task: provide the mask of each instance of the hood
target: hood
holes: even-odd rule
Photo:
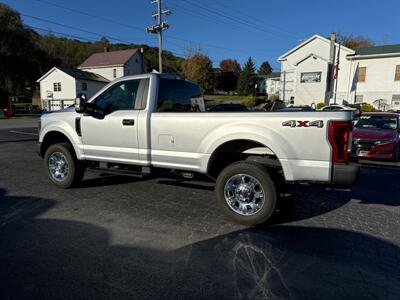
[[[352,137],[353,135],[353,139],[377,140],[396,140],[398,136],[398,132],[396,130],[392,129],[377,129],[359,128],[355,128],[354,127]]]

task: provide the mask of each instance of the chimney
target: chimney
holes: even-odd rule
[[[104,47],[104,52],[108,52],[109,48],[108,50],[108,47]]]

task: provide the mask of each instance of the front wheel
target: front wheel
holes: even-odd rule
[[[275,209],[277,198],[277,193],[275,185],[270,176],[266,167],[261,164],[251,162],[241,161],[227,166],[220,174],[217,179],[216,188],[217,200],[226,215],[231,219],[238,223],[246,225],[256,225],[261,224],[271,217]]]
[[[82,180],[84,173],[84,167],[81,162],[78,161],[75,155],[75,153],[71,145],[67,143],[58,143],[50,146],[47,150],[44,157],[44,167],[51,181],[57,186],[61,188],[69,188],[77,184]]]

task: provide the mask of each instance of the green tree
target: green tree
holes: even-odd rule
[[[239,78],[237,88],[237,92],[241,95],[255,95],[256,93],[257,76],[255,72],[256,70],[254,63],[251,57],[249,57],[249,58],[245,64]]]
[[[202,89],[203,93],[208,93],[213,92],[215,85],[215,80],[214,71],[212,66],[212,62],[209,57],[203,54],[196,54],[187,58],[183,63],[183,75],[188,78],[197,81]]]
[[[40,71],[47,68],[47,64],[48,58],[45,53],[39,50],[36,45],[36,40],[40,37],[34,31],[24,26],[20,17],[19,13],[8,6],[4,4],[0,3],[0,89],[0,93],[6,99],[5,95],[21,95],[29,93],[40,75]]]
[[[261,65],[259,69],[258,70],[258,75],[268,75],[272,73],[272,68],[268,61],[264,61]]]

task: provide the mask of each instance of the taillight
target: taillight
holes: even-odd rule
[[[328,138],[330,143],[332,147],[332,158],[333,162],[339,163],[343,163],[348,162],[350,157],[351,141],[351,133],[353,126],[352,121],[329,121],[329,129]]]

